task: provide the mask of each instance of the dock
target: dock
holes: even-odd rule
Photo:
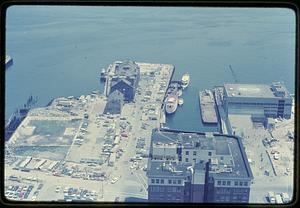
[[[207,90],[203,91],[200,91],[199,94],[199,100],[201,112],[202,121],[205,123],[213,124],[217,124],[218,122],[217,116],[215,108],[215,103],[213,95],[211,91]]]

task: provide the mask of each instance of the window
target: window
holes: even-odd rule
[[[173,180],[173,184],[176,184],[176,180]]]
[[[189,155],[189,151],[186,151],[186,155]]]
[[[226,185],[226,181],[224,181],[223,180],[222,185]]]
[[[159,186],[159,192],[164,192],[164,187]]]
[[[187,158],[184,160],[187,162],[189,162],[189,159]]]
[[[243,182],[240,182],[239,185],[242,186],[243,186]]]
[[[164,184],[164,179],[159,180],[161,181],[161,184]]]
[[[183,182],[180,180],[177,181],[179,185],[180,184]]]
[[[222,156],[219,158],[222,160],[225,158]]]
[[[244,182],[244,186],[248,186],[248,182]]]
[[[196,158],[193,158],[193,160],[196,164]]]
[[[212,152],[209,151],[208,154],[208,156],[212,156]]]
[[[227,186],[230,186],[231,185],[231,181],[227,181]]]
[[[168,182],[168,184],[171,184],[172,182],[173,181],[169,179]]]
[[[220,185],[221,185],[221,181],[217,181],[217,184]]]
[[[193,156],[196,156],[197,154],[197,152],[195,151],[193,151]]]
[[[238,181],[235,181],[234,185],[235,183],[235,186],[238,186]]]
[[[155,183],[155,179],[151,179],[151,183],[154,184]]]
[[[156,183],[159,184],[159,179],[156,179]]]

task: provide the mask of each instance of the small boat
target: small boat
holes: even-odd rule
[[[182,77],[181,81],[182,85],[182,87],[184,90],[187,86],[188,87],[190,80],[190,75],[187,73],[185,73]]]
[[[174,94],[169,94],[165,101],[165,107],[166,113],[170,114],[175,112],[177,108],[178,104],[178,96]]]
[[[8,55],[6,55],[5,60],[5,66],[6,68],[10,67],[13,63],[13,59]]]
[[[106,70],[103,68],[101,71],[100,75],[100,79],[101,81],[105,81],[106,79]]]
[[[183,98],[179,98],[178,103],[179,106],[182,106],[184,102]]]

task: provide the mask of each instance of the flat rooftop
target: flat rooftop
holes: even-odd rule
[[[277,84],[274,85],[258,84],[224,84],[224,87],[228,97],[248,97],[267,98],[288,97],[290,97],[290,95],[286,88],[283,84],[275,83]],[[283,96],[279,96],[274,92],[277,91],[284,93],[284,95]],[[276,85],[275,89],[274,87]],[[273,89],[272,88],[273,85]]]
[[[169,144],[167,143],[182,145],[184,149],[191,148],[207,150],[215,150],[217,156],[230,156],[232,159],[233,165],[231,172],[224,172],[224,171],[213,173],[219,176],[229,177],[233,177],[252,178],[252,173],[241,141],[239,137],[225,135],[219,134],[208,134],[197,132],[187,132],[167,130],[160,130],[154,129],[152,135],[152,143]],[[224,165],[231,166],[232,164],[224,164]],[[223,165],[220,164],[220,168],[221,170]]]

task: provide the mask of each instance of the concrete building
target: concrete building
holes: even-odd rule
[[[124,101],[128,102],[132,102],[133,101],[140,77],[140,68],[135,62],[128,60],[121,62],[116,62],[108,68],[108,77],[106,85],[107,86],[106,95],[107,96],[117,90],[124,94]]]
[[[207,133],[187,132],[167,130],[159,130],[155,129],[152,133],[152,137],[149,157],[147,174],[148,178],[148,198],[149,202],[192,202],[233,203],[249,203],[250,186],[253,176],[243,146],[239,137],[217,134]]]
[[[224,84],[224,92],[223,96],[224,100],[224,106],[227,114],[246,114],[253,115],[257,117],[262,115],[266,117],[271,117],[273,118],[280,117],[289,119],[291,117],[292,99],[290,94],[282,83],[273,83],[272,85],[254,84]]]

